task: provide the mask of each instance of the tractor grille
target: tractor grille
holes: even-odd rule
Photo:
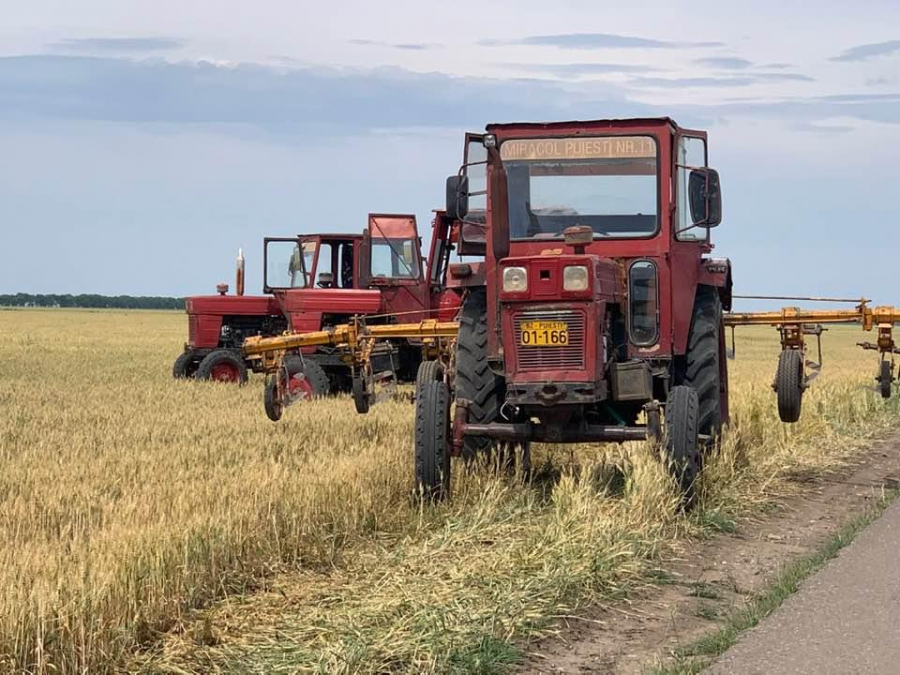
[[[553,311],[522,311],[514,316],[515,339],[518,371],[531,371],[583,369],[585,360],[585,316],[582,312],[569,310]],[[568,344],[564,346],[521,346],[521,324],[527,321],[564,321],[568,326]]]

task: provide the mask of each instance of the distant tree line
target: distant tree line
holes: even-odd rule
[[[0,294],[0,306],[21,307],[98,308],[123,309],[184,309],[185,303],[185,298],[153,296],[129,296],[125,295],[111,296],[92,294],[34,294],[18,293],[16,294]]]

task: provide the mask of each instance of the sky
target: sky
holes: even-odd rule
[[[629,2],[506,0],[343,2],[194,0],[79,0],[0,0],[0,292],[184,295],[210,293],[219,281],[231,282],[238,247],[247,255],[248,293],[262,290],[261,238],[317,231],[361,232],[368,212],[415,212],[423,232],[443,199],[444,179],[461,164],[463,132],[482,130],[488,122],[665,116],[710,133],[710,162],[723,178],[724,219],[713,235],[717,254],[732,258],[737,293],[868,296],[877,302],[900,305],[900,289],[895,289],[893,233],[900,224],[895,187],[900,120],[900,2],[879,0],[801,2],[797,0]]]

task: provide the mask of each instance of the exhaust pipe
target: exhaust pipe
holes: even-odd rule
[[[236,293],[239,297],[244,295],[245,264],[245,259],[241,248],[240,247],[236,262]]]

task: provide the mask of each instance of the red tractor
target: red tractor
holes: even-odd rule
[[[419,490],[437,500],[450,491],[450,456],[472,457],[495,449],[507,455],[516,448],[527,462],[530,443],[619,442],[663,438],[668,464],[689,499],[705,452],[728,419],[728,390],[722,310],[731,308],[731,266],[728,259],[711,257],[710,229],[721,222],[721,196],[718,173],[707,165],[707,133],[682,128],[669,118],[532,124],[489,124],[485,134],[467,134],[464,165],[447,183],[447,215],[486,232],[485,286],[469,289],[461,309],[454,372],[439,373],[416,388],[415,475]]]
[[[189,317],[189,340],[174,367],[174,376],[245,382],[249,368],[259,367],[259,361],[245,361],[239,349],[247,337],[277,335],[289,329],[298,332],[318,331],[346,322],[353,316],[367,316],[373,324],[455,315],[460,303],[459,292],[446,290],[452,232],[449,220],[439,211],[435,216],[428,259],[423,259],[414,215],[372,214],[364,234],[317,234],[288,238],[266,238],[264,242],[265,296],[243,297],[240,280],[237,297],[225,295],[227,287],[219,286],[220,295],[188,298],[186,306]],[[304,376],[290,379],[307,396],[323,395],[331,391],[349,391],[353,385],[347,357],[331,347],[306,348],[288,366]],[[382,353],[373,356],[375,367],[407,381],[415,378],[422,350],[405,339],[382,344]],[[468,276],[475,277],[480,266],[467,266]],[[239,280],[243,270],[239,259]]]

